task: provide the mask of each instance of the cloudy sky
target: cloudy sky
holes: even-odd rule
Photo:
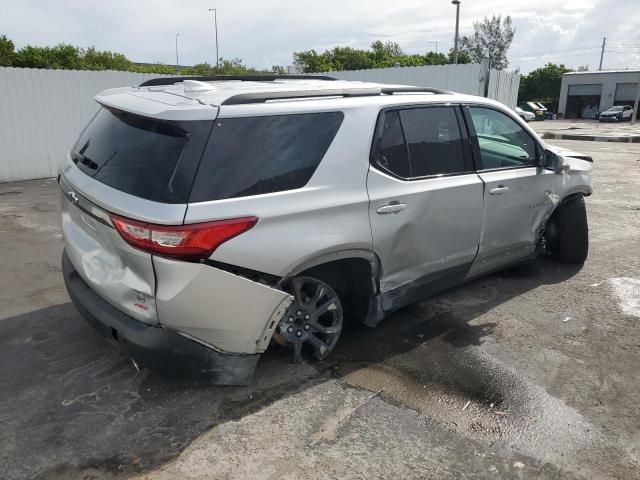
[[[314,48],[320,50],[338,45],[366,47],[375,39],[396,41],[410,54],[437,48],[446,52],[452,45],[455,11],[449,0],[271,0],[56,0],[0,0],[0,32],[13,40],[17,46],[55,44],[61,42],[121,52],[134,61],[175,63],[175,34],[179,33],[180,64],[215,63],[215,48],[211,8],[217,8],[221,57],[240,57],[248,65],[263,68],[276,64],[291,64],[292,51]],[[602,39],[606,35],[608,44],[604,68],[640,68],[640,0],[461,0],[461,34],[471,33],[475,21],[492,14],[511,15],[517,31],[509,54],[510,68],[519,68],[525,73],[550,61],[575,66],[586,65],[597,70]]]

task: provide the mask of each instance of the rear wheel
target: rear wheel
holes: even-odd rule
[[[568,263],[584,263],[588,255],[589,242],[587,216],[584,198],[582,195],[578,195],[560,206],[554,213],[549,221],[546,234],[547,240],[547,246],[553,258],[560,261]]]
[[[293,362],[298,364],[302,359],[302,350],[304,346],[310,347],[315,357],[320,360],[325,359],[335,347],[342,331],[344,318],[342,303],[336,292],[327,283],[315,278],[303,276],[290,278],[283,284],[283,288],[294,296],[294,301],[288,308],[278,327],[276,335],[276,341],[287,344],[294,349]]]

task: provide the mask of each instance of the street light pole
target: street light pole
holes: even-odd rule
[[[456,5],[456,22],[455,27],[454,50],[454,64],[458,64],[459,42],[459,20],[460,6],[461,0],[452,0],[451,4]]]
[[[429,41],[431,42],[427,42],[425,43],[431,44],[435,44],[435,51],[437,55],[438,51],[438,42],[436,41]]]
[[[214,16],[214,24],[215,36],[216,58],[216,67],[219,67],[219,56],[218,37],[217,16],[217,9],[215,8],[211,8],[207,11],[212,12],[213,10]]]
[[[179,64],[178,45],[178,37],[180,36],[180,32],[175,35],[175,40],[176,60],[176,74],[179,75]]]

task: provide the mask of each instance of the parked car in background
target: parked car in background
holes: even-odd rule
[[[541,109],[539,105],[534,102],[523,102],[518,106],[525,111],[533,113],[535,117],[534,119],[539,121],[541,120],[545,120],[544,110]]]
[[[539,102],[531,102],[538,106],[541,112],[542,111],[545,118],[545,119],[550,120],[554,120],[557,118],[556,114],[547,108],[546,106]]]
[[[623,106],[613,106],[603,112],[599,116],[599,122],[613,121],[611,122],[629,121],[632,119],[633,111],[633,107],[629,105],[625,105]]]
[[[346,318],[374,328],[383,318],[402,307],[469,280],[547,254],[562,262],[583,263],[588,255],[588,229],[584,198],[591,194],[591,157],[548,145],[511,110],[495,100],[426,88],[339,81],[324,77],[158,78],[136,87],[109,89],[95,97],[101,108],[80,135],[63,164],[59,182],[62,191],[63,275],[72,301],[89,322],[128,352],[136,365],[181,378],[192,377],[218,384],[248,384],[261,354],[274,342],[291,348],[295,363],[307,354],[323,360],[335,349]]]
[[[526,122],[528,122],[535,119],[535,115],[532,112],[526,111],[519,107],[516,107],[515,110],[518,115]]]

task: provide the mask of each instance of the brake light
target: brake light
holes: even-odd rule
[[[218,246],[234,237],[251,229],[259,220],[255,217],[248,217],[222,220],[204,223],[173,226],[161,225],[143,222],[110,214],[111,219],[116,229],[124,240],[132,246],[150,253],[193,260],[204,259],[208,258]]]

